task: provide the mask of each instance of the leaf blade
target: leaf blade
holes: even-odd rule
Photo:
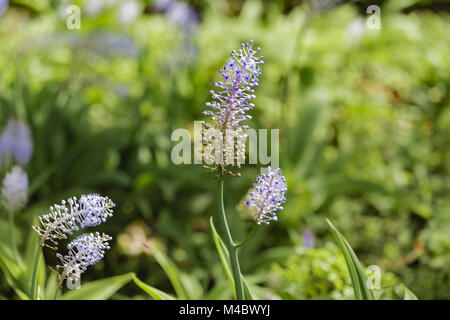
[[[234,296],[236,296],[236,292],[235,285],[233,278],[230,259],[229,257],[229,253],[222,240],[220,236],[217,232],[214,225],[212,216],[210,219],[210,224],[212,232],[214,242],[224,269],[227,277],[229,280],[231,284],[233,291]]]
[[[176,299],[162,291],[151,286],[147,284],[142,281],[135,275],[134,274],[133,279],[134,283],[153,298],[153,299],[158,300],[176,300]]]
[[[81,286],[80,289],[75,289],[68,292],[64,294],[61,298],[63,300],[105,300],[109,298],[117,292],[121,288],[126,284],[133,280],[134,274],[132,273],[128,273],[126,274],[112,277],[90,282]]]
[[[347,241],[334,225],[332,224],[330,220],[326,219],[326,220],[339,247],[345,259],[348,268],[352,283],[356,300],[375,300],[372,290],[367,287],[367,281],[365,273],[356,255],[350,245]]]

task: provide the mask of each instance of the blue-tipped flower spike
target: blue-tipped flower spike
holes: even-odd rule
[[[21,121],[9,120],[0,137],[0,164],[6,162],[6,160],[9,156],[13,156],[17,164],[23,165],[27,164],[31,157],[33,150],[33,145],[31,137],[31,133],[29,128],[27,124]]]
[[[258,224],[264,223],[268,225],[271,220],[276,221],[278,220],[276,212],[283,209],[282,204],[286,201],[285,194],[287,190],[286,181],[285,177],[281,173],[280,167],[272,171],[270,167],[268,167],[268,174],[261,174],[257,179],[257,183],[253,185],[255,191],[250,192],[250,198],[246,203],[249,208],[253,206],[256,210],[255,216]]]
[[[6,174],[3,183],[1,190],[1,194],[0,201],[3,206],[10,212],[15,213],[19,211],[26,205],[27,201],[29,181],[26,172],[24,172],[22,168],[18,166],[14,166],[10,172]]]
[[[77,201],[76,197],[71,198],[66,201],[62,201],[61,205],[56,204],[50,208],[50,213],[39,217],[42,226],[33,226],[33,228],[39,235],[41,239],[41,246],[46,246],[57,251],[58,240],[67,238],[67,234],[71,234],[80,228],[84,229],[86,227],[99,225],[100,223],[105,222],[107,218],[112,216],[112,209],[115,205],[108,197],[104,197],[96,194],[84,195]],[[45,242],[49,241],[51,245]]]
[[[261,49],[259,48],[253,49],[253,40],[248,43],[242,43],[240,51],[231,51],[231,56],[227,61],[226,65],[218,71],[222,74],[223,81],[217,82],[212,85],[218,89],[210,91],[213,101],[205,104],[210,108],[202,113],[211,117],[211,123],[204,123],[205,129],[213,129],[222,135],[220,139],[215,138],[217,145],[222,151],[222,162],[215,164],[230,164],[239,166],[239,162],[229,158],[226,151],[229,140],[234,145],[236,139],[238,140],[236,148],[237,154],[236,159],[241,158],[239,152],[245,152],[245,143],[247,136],[244,131],[249,127],[241,124],[241,122],[251,119],[251,116],[245,113],[255,106],[250,100],[256,98],[253,89],[259,85],[258,79],[261,72],[261,66],[264,64],[262,56],[256,57],[256,53]],[[210,135],[206,137],[207,143],[211,142]]]
[[[68,254],[64,256],[58,253],[56,255],[61,261],[61,265],[57,265],[56,268],[59,278],[60,286],[65,278],[74,281],[79,281],[82,273],[86,271],[87,267],[96,263],[104,257],[105,250],[110,249],[108,241],[113,240],[109,235],[96,233],[84,234],[78,237],[67,245],[68,250]]]

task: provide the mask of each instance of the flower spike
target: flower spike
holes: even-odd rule
[[[68,244],[68,254],[64,256],[58,253],[56,255],[61,261],[62,265],[57,265],[55,270],[58,274],[60,287],[65,279],[77,282],[80,282],[81,274],[86,271],[87,267],[96,263],[104,257],[105,250],[110,249],[108,241],[113,240],[109,235],[96,233],[83,234]]]
[[[58,250],[58,240],[66,239],[68,234],[72,234],[73,232],[86,227],[99,225],[100,223],[105,222],[107,218],[112,216],[112,209],[115,205],[108,197],[104,197],[97,194],[91,194],[89,195],[82,195],[78,201],[76,197],[70,198],[66,201],[63,200],[60,205],[56,204],[50,208],[50,213],[39,217],[42,226],[33,226],[33,228],[39,235],[41,239],[41,246],[46,246],[54,250]]]
[[[14,166],[11,171],[7,173],[3,181],[0,198],[0,204],[9,211],[13,213],[17,213],[26,205],[28,196],[28,190],[29,182],[27,174],[23,170],[20,166]]]
[[[263,63],[263,56],[256,57],[256,53],[261,49],[259,48],[253,49],[253,40],[248,43],[242,43],[240,51],[231,51],[231,56],[227,61],[226,65],[218,71],[222,74],[223,81],[217,82],[212,85],[218,89],[209,91],[213,101],[205,104],[210,108],[202,113],[211,117],[211,123],[203,123],[204,127],[203,134],[203,143],[207,146],[204,154],[204,158],[207,163],[222,167],[229,165],[240,167],[240,164],[245,157],[245,143],[247,138],[246,129],[249,127],[240,123],[252,118],[245,113],[256,106],[249,100],[256,98],[253,89],[259,85],[259,77]],[[213,150],[215,155],[210,155]]]
[[[285,192],[287,191],[286,180],[282,174],[280,167],[272,171],[270,167],[268,167],[268,174],[261,174],[257,179],[257,183],[253,185],[255,191],[250,192],[250,198],[246,203],[247,207],[254,207],[256,210],[255,216],[258,224],[264,223],[268,225],[270,221],[277,221],[278,219],[276,212],[283,209],[282,204],[286,201]]]

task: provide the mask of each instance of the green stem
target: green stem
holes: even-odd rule
[[[31,296],[32,300],[36,300],[37,294],[37,279],[39,266],[41,250],[39,243],[38,246],[35,260],[34,265],[34,267],[31,285]]]
[[[252,236],[257,228],[258,225],[255,223],[252,228],[248,235],[245,238],[239,242],[235,244],[235,248],[237,248],[241,246],[247,242]]]
[[[233,278],[235,286],[236,298],[238,300],[244,300],[243,287],[240,269],[238,258],[238,249],[233,242],[226,218],[223,199],[223,178],[220,176],[218,184],[218,209],[217,216],[224,243],[227,248],[229,253],[232,271]]]

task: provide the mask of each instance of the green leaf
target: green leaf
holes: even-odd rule
[[[143,282],[134,275],[133,280],[137,286],[138,286],[144,291],[147,293],[156,300],[176,300],[173,297],[151,286],[150,286]]]
[[[10,248],[2,243],[0,243],[0,265],[3,267],[0,269],[4,270],[6,275],[11,277],[13,279],[17,280],[20,276],[22,272],[22,270],[20,266],[14,259],[14,255]]]
[[[254,297],[254,296],[251,291],[250,287],[247,281],[243,275],[241,274],[242,281],[243,285],[244,297],[246,300],[255,300]]]
[[[396,293],[404,300],[419,300],[417,296],[409,289],[403,284],[399,284],[395,289]]]
[[[181,273],[173,262],[168,258],[166,254],[165,254],[155,246],[154,249],[154,256],[157,261],[163,269],[170,281],[175,291],[178,298],[184,300],[189,299],[188,294],[183,285],[181,279]]]
[[[6,280],[8,284],[16,293],[23,300],[27,295],[23,291],[27,292],[26,288],[24,288],[22,279],[24,273],[23,266],[22,266],[15,262],[14,257],[13,259],[14,254],[9,247],[0,242],[0,268],[5,276]]]
[[[128,273],[126,274],[112,277],[87,283],[80,286],[80,289],[74,289],[64,294],[61,298],[63,300],[105,300],[109,298],[117,292],[117,291],[134,278],[134,273]]]
[[[184,273],[180,273],[180,279],[184,289],[185,290],[187,294],[189,299],[196,300],[202,299],[204,291],[202,286],[198,279],[193,276],[189,274]]]
[[[14,290],[21,300],[30,300],[30,297],[25,293],[19,289],[15,288]]]
[[[51,272],[51,273],[47,281],[47,284],[45,288],[44,295],[44,299],[47,300],[51,300],[55,299],[58,290],[59,290],[58,286],[58,282],[57,275],[55,272]]]
[[[205,300],[227,300],[231,298],[232,298],[233,293],[228,280],[222,280],[217,283],[206,295]]]
[[[211,216],[210,221],[210,223],[213,237],[215,245],[222,263],[223,267],[232,287],[234,296],[236,296],[235,291],[235,285],[232,274],[231,264],[228,251],[220,236],[219,235],[216,230],[213,222],[213,218]]]
[[[25,287],[29,287],[31,283],[34,269],[34,265],[36,256],[36,250],[42,250],[40,243],[39,238],[36,233],[33,231],[29,233],[26,245],[25,258],[25,262],[26,270],[23,277],[21,278],[22,282]],[[43,298],[43,289],[45,285],[46,277],[46,266],[44,257],[41,251],[40,258],[39,267],[37,275],[37,281],[36,285],[37,287],[37,291],[40,292],[40,297]],[[33,224],[37,226],[37,220],[36,218]]]
[[[349,271],[356,300],[374,300],[374,296],[371,289],[367,288],[367,281],[365,273],[356,255],[350,245],[342,235],[332,223],[327,219],[326,220],[340,249],[344,256]]]

